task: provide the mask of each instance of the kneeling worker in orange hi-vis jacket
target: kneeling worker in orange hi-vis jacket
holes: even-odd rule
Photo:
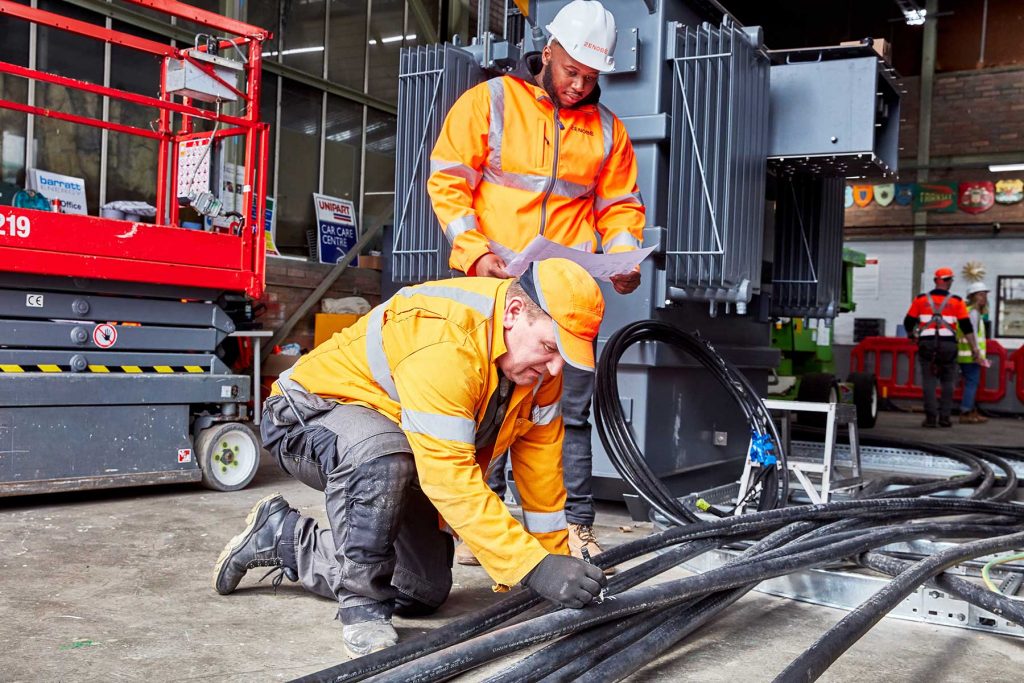
[[[345,649],[353,657],[375,652],[398,642],[390,617],[430,614],[445,601],[452,585],[452,531],[470,546],[500,592],[520,583],[562,606],[578,608],[590,603],[606,584],[601,569],[569,555],[561,454],[564,431],[560,407],[563,365],[594,371],[593,344],[604,313],[604,302],[596,282],[577,263],[555,258],[533,264],[519,280],[471,277],[408,286],[356,323],[316,348],[279,379],[266,403],[261,427],[265,446],[288,474],[325,493],[328,529],[290,507],[280,494],[268,497],[253,507],[244,530],[227,544],[214,569],[214,588],[223,595],[232,592],[249,569],[263,566],[317,594],[337,599]],[[523,506],[523,523],[518,522],[485,483],[491,455],[509,450]]]

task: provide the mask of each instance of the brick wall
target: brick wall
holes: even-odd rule
[[[1020,152],[1020,159],[1024,162],[1024,67],[1006,67],[937,74],[934,80],[930,153],[932,157],[939,157]],[[973,215],[958,211],[948,214],[928,213],[928,225],[949,229],[955,226],[990,231],[992,223],[1024,225],[1024,202],[1013,205],[996,205],[985,213]],[[873,202],[867,207],[853,206],[845,211],[845,225],[850,228],[878,227],[885,230],[914,225],[914,214],[910,207],[882,207]],[[919,77],[903,79],[906,92],[901,102],[900,157],[902,163],[916,159],[918,143]],[[930,182],[996,180],[1004,178],[1024,178],[1024,172],[993,174],[985,168],[957,169],[932,168],[929,173]],[[916,182],[916,170],[906,170],[900,174],[899,182]],[[1021,228],[1011,226],[1006,227],[1010,232]]]
[[[259,318],[265,329],[276,331],[293,313],[331,270],[332,266],[324,264],[272,257],[268,256],[266,264],[267,289],[260,301],[267,309]],[[381,290],[381,271],[349,267],[328,291],[325,297],[334,298],[361,296],[374,306],[380,302]],[[319,303],[296,325],[284,342],[297,342],[305,352],[313,347],[315,313],[320,312]]]

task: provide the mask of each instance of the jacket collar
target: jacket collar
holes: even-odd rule
[[[550,96],[544,89],[537,85],[535,78],[540,72],[543,66],[540,52],[535,51],[526,54],[507,75],[523,82],[537,91],[538,96],[542,96],[550,100]],[[600,96],[600,85],[595,85],[594,90],[584,99],[579,102],[573,110],[579,109],[587,105],[598,105]]]

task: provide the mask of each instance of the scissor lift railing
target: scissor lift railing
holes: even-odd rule
[[[194,55],[208,51],[206,46],[176,47],[6,0],[0,0],[0,14],[164,58],[159,97],[152,97],[0,61],[0,73],[46,83],[152,108],[159,121],[154,130],[0,98],[2,108],[156,140],[159,144],[155,225],[10,207],[0,210],[0,271],[92,278],[241,292],[257,298],[264,288],[264,240],[261,226],[265,203],[269,132],[268,125],[259,121],[262,42],[271,35],[265,30],[172,0],[128,0],[138,5],[184,19],[233,37],[218,40],[218,49],[244,56],[244,91],[218,77],[209,64]],[[254,208],[243,213],[238,234],[222,234],[179,228],[177,157],[180,144],[207,135],[211,141],[239,136],[244,140],[244,174],[242,206]],[[236,116],[221,113],[219,104],[213,109],[199,107],[190,99],[167,92],[167,65],[181,61],[205,71],[243,104],[244,114]],[[214,123],[213,132],[196,133],[196,118]]]

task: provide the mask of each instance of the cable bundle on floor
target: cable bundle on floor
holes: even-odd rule
[[[617,370],[623,354],[633,345],[645,342],[661,343],[687,354],[700,364],[718,384],[726,390],[750,425],[752,451],[748,457],[760,458],[762,467],[758,469],[759,478],[750,484],[752,490],[756,482],[762,485],[757,509],[764,510],[784,506],[789,484],[785,455],[774,421],[748,379],[720,355],[708,341],[662,322],[649,320],[632,323],[617,331],[608,341],[598,362],[594,403],[595,424],[602,444],[612,463],[620,475],[649,505],[675,524],[693,523],[698,517],[672,495],[647,464],[624,415],[619,397]]]

